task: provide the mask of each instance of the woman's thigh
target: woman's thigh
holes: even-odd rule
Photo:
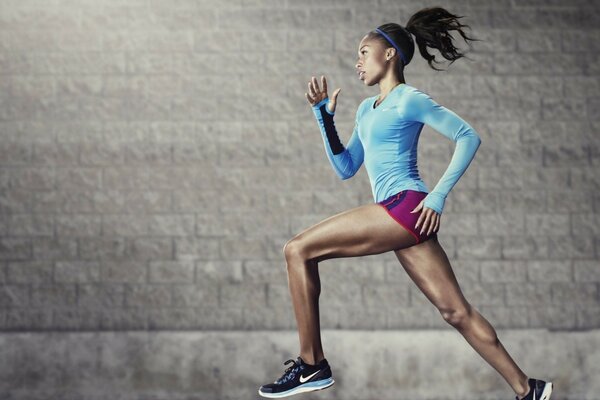
[[[460,288],[448,258],[436,237],[411,247],[395,250],[395,254],[409,276],[423,293],[438,309],[443,314],[449,314],[459,311],[464,311],[469,308],[469,304],[465,298]]]
[[[417,241],[412,234],[390,216],[382,206],[374,203],[353,208],[329,217],[299,233],[286,244],[285,249],[286,256],[300,255],[303,259],[319,261],[332,258],[353,257],[377,254],[414,245]]]

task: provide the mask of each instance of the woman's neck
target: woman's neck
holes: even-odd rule
[[[405,82],[404,78],[402,75],[399,80],[395,77],[390,77],[389,79],[385,78],[381,80],[379,84],[380,88],[379,102],[383,101],[384,98],[397,86]]]
[[[376,107],[384,101],[385,99],[394,88],[405,82],[396,82],[392,87],[386,90],[381,89],[381,93],[375,103],[375,107]]]

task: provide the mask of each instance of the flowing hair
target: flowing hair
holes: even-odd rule
[[[452,63],[461,57],[469,58],[454,45],[451,31],[457,31],[470,47],[469,41],[482,41],[479,39],[473,38],[467,35],[463,28],[471,29],[469,25],[463,24],[458,19],[465,17],[452,14],[441,6],[422,9],[411,16],[405,27],[392,23],[381,25],[379,28],[392,38],[395,43],[400,47],[406,59],[404,66],[408,64],[413,57],[415,46],[411,34],[415,36],[416,44],[422,57],[426,60],[431,68],[438,71],[443,71],[434,65],[441,63],[426,48],[436,49],[440,52],[441,56]],[[382,36],[380,37],[389,45],[387,40]]]

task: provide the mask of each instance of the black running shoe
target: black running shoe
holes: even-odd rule
[[[553,387],[553,383],[533,378],[528,379],[529,388],[530,388],[529,392],[523,399],[519,399],[519,397],[515,396],[516,400],[549,400],[552,392]]]
[[[299,356],[296,361],[292,359],[287,360],[284,364],[293,363],[278,380],[272,383],[266,384],[260,387],[258,392],[261,396],[271,398],[277,398],[290,396],[298,393],[314,391],[324,389],[334,384],[331,369],[326,359],[321,360],[318,364],[314,365],[306,364]]]

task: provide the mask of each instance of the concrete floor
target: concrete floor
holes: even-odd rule
[[[164,400],[260,399],[256,389],[262,384],[272,382],[283,374],[285,361],[298,356],[298,337],[296,331],[263,331],[153,332],[132,331],[128,332],[67,332],[5,333],[0,336],[1,366],[0,399],[70,399],[87,400],[108,399]],[[326,357],[331,364],[335,384],[326,390],[294,396],[305,399],[383,400],[467,399],[514,399],[514,393],[504,379],[474,351],[456,330],[355,331],[322,330],[322,338]],[[527,375],[555,382],[552,400],[581,399],[600,399],[600,331],[497,330],[500,340]]]

